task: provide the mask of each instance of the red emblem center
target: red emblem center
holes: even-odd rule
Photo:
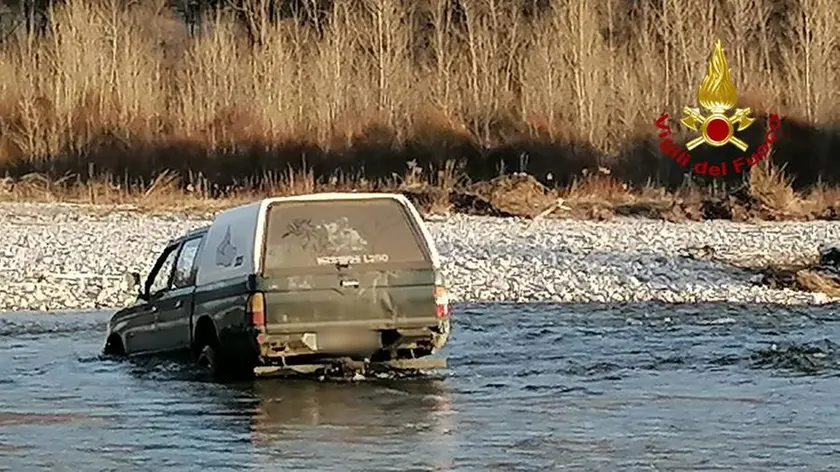
[[[709,139],[715,142],[721,142],[725,140],[729,135],[729,124],[724,120],[719,118],[715,118],[708,122],[706,130],[706,133]]]

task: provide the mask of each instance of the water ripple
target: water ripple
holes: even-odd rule
[[[361,382],[263,381],[224,385],[201,381],[189,365],[164,358],[118,361],[99,356],[108,312],[0,315],[0,470],[171,470],[175,471],[295,469],[322,470],[691,470],[821,470],[837,464],[840,373],[837,343],[840,327],[833,307],[776,307],[717,304],[667,305],[646,303],[615,305],[490,304],[456,306],[452,341],[446,350],[451,368],[440,375],[401,380],[372,378]]]

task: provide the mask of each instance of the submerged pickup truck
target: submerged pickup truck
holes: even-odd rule
[[[403,195],[380,193],[327,193],[262,200],[223,211],[208,225],[167,243],[139,291],[136,302],[116,312],[109,321],[103,351],[105,355],[132,356],[179,351],[190,354],[200,367],[219,379],[244,376],[318,372],[333,369],[367,372],[376,368],[420,370],[445,367],[446,360],[435,355],[445,346],[450,334],[450,307],[435,245],[416,208]],[[139,287],[140,275],[132,272],[131,281]]]

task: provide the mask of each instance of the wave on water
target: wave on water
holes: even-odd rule
[[[99,311],[91,312],[82,312],[45,313],[35,312],[0,312],[0,337],[10,337],[34,335],[91,332],[98,331],[104,333],[107,322],[112,312],[106,311]]]
[[[773,343],[768,347],[756,350],[751,354],[750,359],[754,367],[774,369],[803,374],[814,375],[836,370],[840,365],[840,346],[827,338],[816,342],[808,343],[787,342]]]

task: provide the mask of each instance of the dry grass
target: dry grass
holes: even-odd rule
[[[0,172],[21,180],[0,199],[75,199],[102,202],[136,201],[149,206],[336,189],[443,188],[432,199],[438,213],[451,210],[446,194],[467,180],[484,181],[504,172],[529,172],[545,182],[549,175],[569,202],[586,208],[655,206],[660,202],[697,200],[697,186],[681,186],[684,176],[652,146],[653,122],[664,110],[675,116],[684,105],[693,103],[715,37],[722,38],[741,98],[759,113],[780,110],[784,118],[774,159],[791,176],[786,182],[772,172],[753,172],[750,186],[758,202],[786,214],[815,214],[834,205],[840,168],[835,159],[840,142],[840,14],[833,0],[732,0],[727,2],[672,0],[661,5],[625,0],[551,2],[536,15],[521,8],[535,1],[459,0],[460,10],[449,0],[398,2],[383,0],[337,0],[315,28],[305,17],[270,22],[265,0],[246,0],[239,12],[207,12],[196,35],[161,1],[71,0],[53,9],[44,35],[18,28],[0,47]],[[823,179],[807,196],[793,191]],[[611,169],[609,177],[596,172],[599,167]],[[583,168],[594,174],[580,179]]]
[[[809,270],[802,270],[796,273],[796,282],[803,290],[822,293],[832,297],[840,297],[840,285],[833,279],[817,272]]]
[[[168,211],[211,212],[265,197],[336,191],[382,191],[403,193],[413,200],[423,214],[445,214],[460,211],[488,214],[514,215],[530,218],[554,217],[608,220],[618,215],[666,219],[672,221],[699,220],[713,217],[704,212],[704,205],[716,198],[710,189],[687,185],[672,192],[661,187],[647,186],[637,189],[630,188],[609,175],[599,174],[583,176],[566,187],[552,190],[541,185],[531,176],[516,174],[472,184],[450,164],[433,176],[427,176],[415,166],[409,166],[403,175],[384,180],[371,181],[361,177],[345,177],[317,178],[311,170],[287,172],[281,175],[273,175],[227,192],[221,197],[213,196],[208,189],[211,185],[206,179],[196,178],[184,183],[177,174],[165,170],[149,182],[125,187],[108,179],[73,180],[69,176],[54,180],[40,174],[30,174],[19,180],[0,179],[0,202],[66,202],[104,205],[129,205],[148,212]],[[793,191],[789,180],[779,168],[769,167],[753,174],[754,183],[748,189],[748,201],[731,203],[732,219],[764,220],[805,219],[840,219],[840,190],[819,186],[806,193]],[[476,208],[465,202],[464,197],[476,196],[485,202],[485,206]]]
[[[749,176],[749,193],[762,206],[784,213],[794,211],[801,200],[792,187],[790,178],[785,175],[783,169],[770,165],[768,161],[763,161],[753,168]]]
[[[766,267],[743,267],[749,270],[756,270],[756,273],[762,275],[762,283],[771,288],[778,289],[788,289],[826,294],[831,297],[840,297],[840,285],[836,276],[820,267],[816,261],[801,261],[801,262],[779,265],[773,265]]]

